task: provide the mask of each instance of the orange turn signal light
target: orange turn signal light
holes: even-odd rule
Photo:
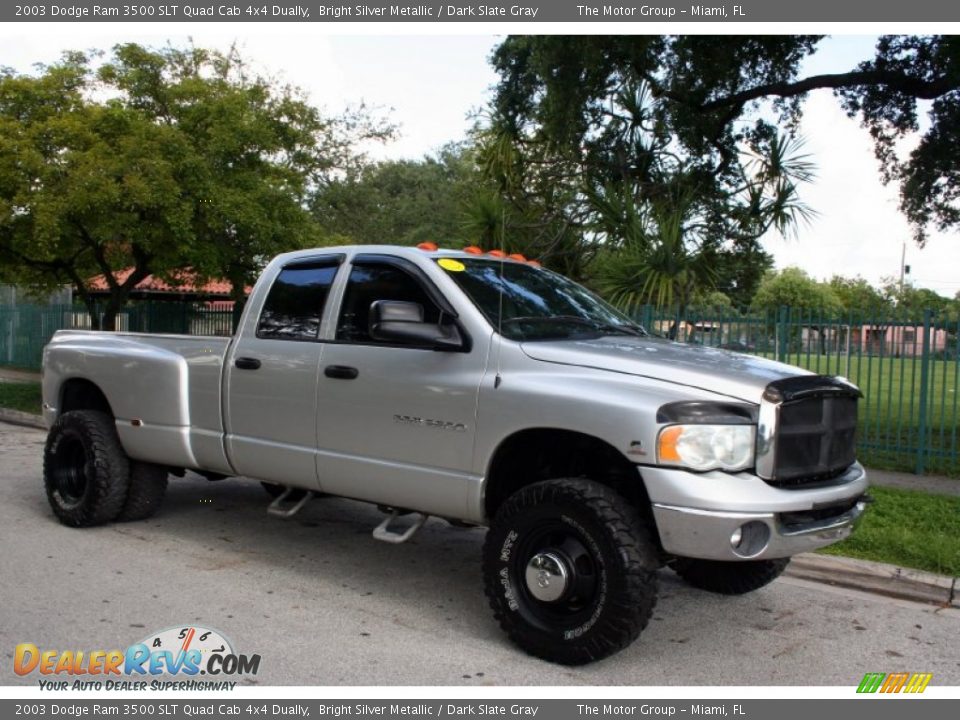
[[[676,449],[676,445],[683,433],[683,426],[671,426],[660,432],[658,443],[658,457],[660,461],[666,461],[679,462],[681,459]]]

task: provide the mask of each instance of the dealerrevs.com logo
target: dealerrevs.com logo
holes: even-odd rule
[[[220,632],[209,628],[188,625],[171,627],[152,634],[122,650],[70,650],[42,649],[33,643],[21,643],[16,646],[14,656],[14,672],[21,677],[39,673],[39,685],[42,690],[231,690],[238,684],[227,677],[257,675],[261,659],[259,654],[248,655],[236,653],[230,641]],[[181,678],[160,680],[158,676]]]

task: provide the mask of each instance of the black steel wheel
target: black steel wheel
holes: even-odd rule
[[[127,457],[119,441],[113,419],[108,414],[95,411],[73,411],[61,415],[50,429],[44,451],[44,482],[48,500],[55,514],[62,523],[76,527],[93,526],[114,520],[123,508],[128,492],[130,467]]]
[[[486,593],[499,624],[518,645],[532,655],[563,664],[584,664],[610,655],[629,645],[646,626],[656,601],[656,571],[659,565],[657,549],[636,509],[612,489],[585,479],[557,479],[524,487],[508,499],[497,512],[484,545],[484,576]]]

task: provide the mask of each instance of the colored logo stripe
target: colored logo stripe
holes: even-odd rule
[[[911,673],[902,672],[888,674],[881,673],[866,673],[856,691],[858,693],[918,693],[923,693],[932,678],[932,673]]]

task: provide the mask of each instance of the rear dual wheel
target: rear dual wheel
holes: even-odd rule
[[[113,418],[109,414],[97,411],[83,410],[64,413],[55,421],[48,434],[44,452],[44,484],[48,500],[54,513],[63,524],[75,527],[89,527],[116,520],[138,520],[151,516],[160,505],[167,483],[167,470],[161,466],[129,460],[120,443]]]

